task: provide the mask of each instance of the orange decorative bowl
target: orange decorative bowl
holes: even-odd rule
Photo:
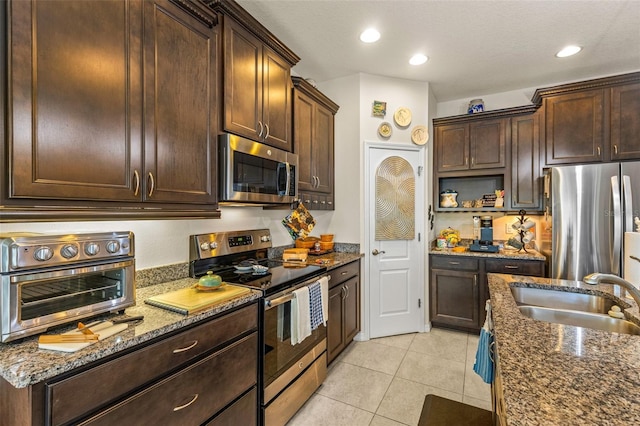
[[[321,234],[320,239],[321,242],[332,242],[334,237],[334,235],[332,234]]]
[[[320,241],[320,246],[321,250],[332,250],[334,246],[334,244],[331,240],[331,242]]]
[[[307,237],[305,238],[299,238],[295,240],[295,244],[296,248],[303,248],[312,249],[314,246],[315,242],[319,240],[318,237]]]

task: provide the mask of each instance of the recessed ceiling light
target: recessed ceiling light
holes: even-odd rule
[[[574,55],[581,51],[583,47],[572,45],[565,47],[557,53],[556,52],[556,57],[562,58]]]
[[[372,28],[371,28],[362,32],[360,36],[360,40],[363,42],[368,43],[372,43],[378,41],[380,38],[380,33],[376,30]]]
[[[423,64],[428,61],[428,57],[422,54],[415,54],[410,58],[409,63],[412,65],[419,65]]]

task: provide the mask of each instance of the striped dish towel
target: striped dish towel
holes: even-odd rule
[[[309,286],[310,307],[311,325],[311,329],[314,330],[321,324],[325,323],[323,312],[323,308],[322,291],[320,282],[319,281],[310,285]]]

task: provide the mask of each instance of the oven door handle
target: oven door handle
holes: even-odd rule
[[[265,307],[265,309],[268,309],[273,308],[290,301],[293,299],[294,295],[295,294],[291,293],[286,295],[285,295],[272,300],[266,300],[264,301]]]

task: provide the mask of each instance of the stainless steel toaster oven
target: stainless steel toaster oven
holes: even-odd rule
[[[135,303],[135,282],[134,235],[130,232],[107,232],[103,233],[58,235],[26,234],[0,235],[0,320],[1,342],[7,342],[43,332],[52,327],[76,321],[102,313],[120,311]]]

